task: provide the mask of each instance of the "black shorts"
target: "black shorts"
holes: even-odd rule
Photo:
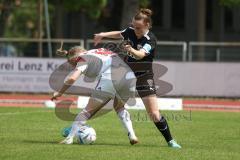
[[[141,76],[137,76],[136,89],[138,92],[138,94],[141,98],[147,96],[151,95],[156,94],[156,89],[154,81],[153,74],[145,74]]]

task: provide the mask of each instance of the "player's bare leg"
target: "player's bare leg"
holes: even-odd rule
[[[128,134],[128,137],[130,141],[130,144],[133,145],[137,143],[138,143],[138,139],[135,134],[132,124],[132,123],[129,112],[124,108],[124,106],[125,102],[120,99],[116,97],[115,96],[114,103],[114,108],[118,116],[122,123]]]
[[[89,101],[85,109],[79,113],[75,119],[75,121],[73,122],[71,130],[69,134],[64,140],[59,143],[62,144],[72,144],[75,136],[78,130],[78,129],[81,125],[85,125],[87,120],[88,120],[97,112],[111,99],[105,99],[103,100],[91,97],[90,97]]]
[[[169,147],[176,148],[181,148],[181,146],[172,138],[168,124],[166,119],[162,116],[160,114],[158,106],[157,99],[156,95],[148,95],[150,96],[143,97],[142,100],[145,106],[147,112],[150,118],[154,123],[160,132],[161,132],[165,139],[168,144]]]

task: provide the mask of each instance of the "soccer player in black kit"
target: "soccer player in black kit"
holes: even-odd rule
[[[95,35],[94,40],[96,46],[104,37],[109,38],[113,38],[117,39],[122,38],[132,43],[124,45],[124,49],[128,52],[128,56],[126,62],[131,68],[137,77],[136,88],[145,106],[147,112],[150,118],[164,137],[169,147],[176,148],[181,148],[181,146],[172,138],[168,124],[166,119],[162,116],[160,114],[158,107],[156,92],[156,88],[155,88],[153,76],[152,65],[153,60],[156,49],[156,38],[150,30],[152,23],[151,17],[152,11],[148,9],[140,9],[133,18],[132,23],[132,27],[129,27],[121,31],[102,32]],[[136,64],[141,66],[140,69],[141,71],[139,73],[139,66],[137,70],[135,69]]]

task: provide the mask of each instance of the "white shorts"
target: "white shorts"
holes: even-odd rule
[[[123,100],[127,100],[127,99],[135,96],[136,90],[136,78],[133,72],[132,71],[124,72],[124,74],[119,73],[119,72],[111,74],[111,71],[107,70],[106,73],[103,73],[104,76],[101,77],[98,82],[95,88],[95,92],[93,93],[92,94],[93,97],[99,97],[99,96],[112,99],[117,96],[117,97],[122,99]]]

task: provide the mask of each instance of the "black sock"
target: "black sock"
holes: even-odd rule
[[[172,139],[172,138],[169,127],[165,118],[164,119],[163,115],[159,122],[154,122],[159,131],[161,132],[167,142],[171,141]]]

